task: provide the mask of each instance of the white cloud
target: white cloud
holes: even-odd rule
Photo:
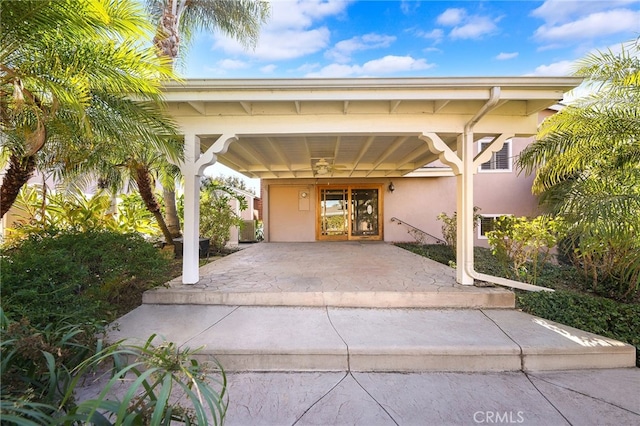
[[[269,74],[274,72],[276,70],[277,66],[274,64],[268,64],[270,65],[266,65],[260,68],[260,71],[265,74]]]
[[[223,69],[230,70],[245,69],[249,67],[250,66],[247,62],[239,60],[228,59],[224,59],[217,62],[218,67]]]
[[[461,8],[450,8],[446,10],[442,14],[438,16],[436,22],[441,25],[448,26],[453,26],[457,25],[463,21],[467,14],[466,10]]]
[[[219,38],[216,42],[214,48],[221,49],[227,54],[240,55],[245,55],[264,60],[278,60],[291,59],[314,53],[323,49],[328,45],[330,34],[329,29],[324,27],[304,31],[288,30],[284,30],[278,33],[262,33],[259,44],[253,51],[248,51],[236,41],[228,38]]]
[[[574,69],[574,62],[566,60],[561,61],[547,65],[542,65],[537,67],[534,72],[528,75],[537,76],[567,76],[572,74]]]
[[[321,63],[306,63],[294,70],[301,73],[305,73],[306,74],[318,69],[321,67]]]
[[[306,29],[312,26],[314,22],[332,16],[338,16],[344,13],[352,0],[323,0],[285,1],[273,0],[270,2],[271,8],[271,14],[267,23],[263,30],[268,31],[276,31],[284,29]]]
[[[364,64],[362,67],[363,74],[387,74],[408,71],[422,70],[430,68],[434,66],[433,64],[428,64],[425,59],[415,59],[410,56],[396,56],[390,55],[382,58],[370,61]]]
[[[403,14],[407,15],[413,12],[418,9],[420,5],[420,1],[410,0],[401,0],[400,8]]]
[[[493,33],[497,30],[497,27],[493,21],[489,17],[476,16],[471,18],[462,26],[457,26],[450,31],[450,36],[455,39],[475,39]]]
[[[247,49],[239,43],[231,38],[219,33],[214,34],[214,49],[220,50],[229,55],[241,55],[264,60],[280,60],[296,58],[321,51],[328,46],[330,38],[330,30],[325,26],[314,26],[314,24],[328,17],[343,15],[352,0],[319,0],[287,1],[271,0],[271,15],[266,25],[262,27],[258,43],[255,49]]]
[[[640,32],[640,11],[635,11],[623,9],[617,9],[604,12],[598,12],[590,14],[577,20],[557,25],[543,25],[536,30],[533,37],[539,41],[551,42],[586,39],[610,35],[625,32]]]
[[[476,39],[489,34],[493,33],[497,31],[496,20],[487,16],[473,15],[469,15],[465,9],[459,8],[450,8],[437,17],[436,22],[441,25],[451,27],[455,27],[450,31],[449,36],[454,39]],[[422,33],[423,38],[426,34],[430,34],[435,38],[443,34],[443,30],[437,29],[427,33]]]
[[[441,29],[434,29],[428,32],[420,31],[416,31],[416,35],[422,38],[433,40],[437,43],[441,41],[444,36],[444,31]]]
[[[331,64],[326,66],[325,66],[318,71],[308,73],[305,77],[310,78],[316,78],[320,77],[325,78],[348,77],[352,76],[359,71],[359,67],[355,65],[335,64]]]
[[[509,53],[505,52],[502,52],[496,56],[495,59],[500,60],[507,60],[516,58],[520,54],[517,52],[513,52]]]
[[[349,62],[353,53],[357,51],[367,50],[388,47],[396,40],[396,36],[381,35],[373,33],[369,33],[362,36],[357,36],[347,40],[343,40],[337,43],[332,49],[328,50],[325,54],[326,57],[340,63],[344,63]]]
[[[596,1],[577,1],[555,0],[546,0],[542,5],[531,12],[531,16],[537,17],[542,19],[548,24],[552,25],[577,19],[582,16],[588,15],[593,13],[615,9],[621,7],[638,2],[638,0],[618,0]]]
[[[377,76],[432,68],[434,65],[429,63],[424,59],[416,59],[410,56],[396,56],[390,55],[382,58],[369,61],[361,65],[330,64],[317,71],[308,73],[305,77],[342,77],[365,76]]]

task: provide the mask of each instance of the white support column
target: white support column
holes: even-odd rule
[[[457,143],[458,147],[457,151],[462,161],[461,174],[457,175],[457,231],[456,256],[457,260],[456,279],[459,284],[468,285],[473,285],[474,281],[473,277],[467,272],[473,270],[474,257],[474,221],[473,181],[474,173],[473,132],[469,131],[459,135]]]
[[[184,218],[183,241],[183,269],[182,280],[183,284],[196,284],[199,280],[199,241],[200,179],[197,161],[200,155],[200,139],[194,134],[185,134],[184,139],[184,163],[181,164],[181,170],[184,180]]]
[[[184,162],[179,165],[184,179],[184,215],[183,250],[183,269],[182,280],[183,284],[196,284],[199,280],[199,233],[200,211],[200,178],[206,167],[214,164],[217,160],[217,154],[225,153],[231,143],[237,139],[235,135],[229,134],[222,134],[216,142],[203,153],[200,153],[200,139],[194,133],[186,133],[184,137]]]

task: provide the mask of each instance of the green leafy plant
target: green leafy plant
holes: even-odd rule
[[[110,362],[112,366],[108,371],[110,377],[97,398],[79,402],[74,411],[67,415],[67,419],[84,420],[108,424],[136,424],[169,425],[177,422],[192,425],[219,425],[223,423],[228,403],[226,375],[221,365],[216,361],[212,365],[199,363],[193,356],[197,352],[165,341],[158,345],[152,343],[156,336],[152,334],[143,346],[123,346],[116,344],[88,359],[74,371],[75,379],[72,390],[83,374],[106,362]],[[122,389],[123,379],[129,384]],[[68,392],[66,397],[71,398],[73,392]],[[126,361],[130,359],[135,359],[130,364]]]
[[[119,342],[102,348],[102,342],[94,337],[96,330],[72,324],[41,329],[31,326],[27,321],[13,322],[0,311],[1,361],[1,391],[0,412],[3,422],[28,425],[83,424],[174,424],[178,422],[186,424],[217,425],[223,422],[228,401],[226,375],[217,360],[213,365],[201,364],[193,357],[196,352],[168,342],[155,345],[151,342],[157,337],[153,335],[141,346],[127,346]],[[93,379],[105,382],[97,398],[77,401],[77,393],[84,383]]]
[[[113,316],[119,314],[110,306],[115,303],[124,307],[124,302],[133,307],[140,303],[139,296],[132,299],[133,289],[147,289],[166,282],[169,268],[169,259],[138,234],[121,234],[109,231],[63,232],[50,229],[44,232],[33,234],[27,239],[4,249],[0,258],[0,267],[2,271],[2,306],[10,317],[18,319],[25,317],[34,325],[56,324],[60,321],[82,324],[96,317]]]
[[[512,278],[524,280],[532,284],[536,284],[540,268],[550,259],[551,249],[557,244],[558,240],[564,229],[564,223],[561,219],[557,219],[541,216],[531,219],[524,217],[502,216],[496,219],[494,230],[486,233],[492,252],[503,265],[505,270]]]
[[[454,253],[456,252],[457,242],[457,212],[455,212],[450,216],[443,212],[437,216],[437,219],[443,222],[442,227],[442,231],[443,237],[447,245],[452,249]],[[477,212],[481,209],[475,205],[473,210],[474,214],[474,230],[476,229],[480,220],[482,216]]]
[[[201,236],[209,239],[210,243],[210,249],[215,252],[222,252],[230,240],[231,232],[231,228],[236,227],[241,228],[244,223],[243,219],[235,212],[231,203],[234,201],[238,204],[238,208],[242,211],[248,209],[248,204],[244,196],[238,194],[233,189],[217,179],[209,178],[205,178],[201,181],[200,202],[200,225],[199,232]],[[178,204],[178,212],[181,217],[184,217],[184,197],[181,197]]]
[[[72,370],[80,365],[95,352],[97,343],[95,336],[103,328],[97,323],[75,324],[61,321],[55,324],[49,324],[43,327],[37,327],[31,324],[28,319],[23,318],[19,321],[12,321],[0,310],[2,321],[0,328],[0,348],[2,359],[0,372],[2,401],[1,410],[3,422],[13,418],[20,418],[15,424],[25,424],[27,419],[39,424],[54,424],[53,420],[57,415],[73,409],[75,405],[74,399],[64,397],[73,380]]]
[[[601,297],[596,297],[571,291],[559,290],[555,292],[522,292],[517,295],[517,303],[525,312],[583,330],[622,341],[634,345],[636,349],[636,363],[640,368],[640,304],[625,304]]]
[[[71,191],[60,190],[55,192],[46,192],[43,187],[25,186],[19,194],[14,205],[19,216],[13,228],[8,229],[8,241],[13,242],[26,238],[33,233],[40,233],[48,229],[67,230],[78,232],[102,230],[109,230],[121,233],[138,233],[153,237],[160,235],[160,231],[154,217],[146,208],[138,193],[121,195],[119,203],[106,193],[101,191],[91,196],[86,195],[79,190]]]

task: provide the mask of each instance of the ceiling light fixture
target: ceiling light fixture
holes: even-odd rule
[[[329,173],[330,169],[330,165],[324,158],[320,158],[316,163],[314,167],[315,173],[318,175],[323,175]]]

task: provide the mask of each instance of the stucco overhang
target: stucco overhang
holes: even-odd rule
[[[426,132],[435,133],[453,150],[465,124],[486,104],[494,87],[500,88],[500,101],[475,127],[475,139],[509,133],[518,136],[534,135],[538,124],[536,113],[559,102],[567,92],[579,85],[583,79],[572,77],[453,77],[449,78],[392,78],[334,79],[205,79],[166,83],[164,92],[169,111],[184,132],[197,135],[203,152],[222,135],[234,135],[234,141],[222,152],[216,154],[217,161],[247,176],[256,178],[351,177],[355,178],[404,176],[434,161],[437,157],[418,136]],[[331,166],[328,173],[319,176],[313,168],[320,159],[325,159]]]

